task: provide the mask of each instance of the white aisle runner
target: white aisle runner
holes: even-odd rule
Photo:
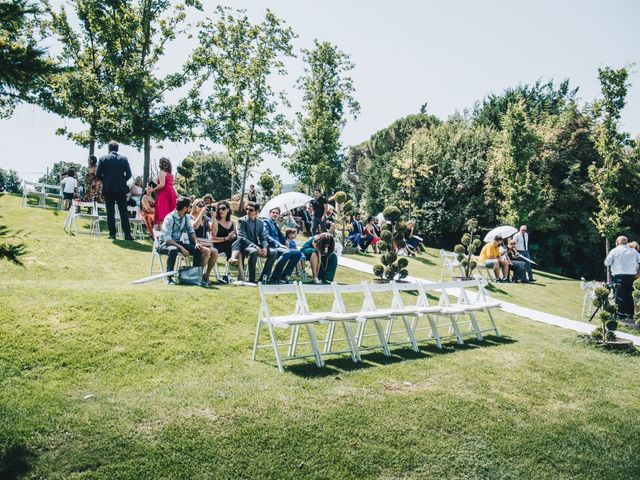
[[[589,334],[594,330],[595,326],[592,324],[574,320],[520,306],[500,299],[501,307],[503,311],[535,321],[575,331],[580,333]],[[338,256],[338,265],[373,275],[373,266],[367,263],[342,256]],[[630,340],[636,345],[640,345],[640,337],[619,331],[615,333],[618,337]],[[405,279],[414,282],[420,282],[436,283],[430,280],[409,276]],[[454,295],[457,293],[451,290],[450,294]]]

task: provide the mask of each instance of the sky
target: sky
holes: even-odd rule
[[[274,81],[274,88],[286,90],[292,103],[291,116],[301,108],[300,93],[293,88],[304,67],[299,50],[312,47],[314,39],[331,42],[350,55],[355,67],[351,73],[362,112],[356,120],[350,119],[342,135],[343,146],[358,144],[400,117],[417,112],[426,101],[428,112],[444,119],[457,112],[463,112],[490,93],[498,93],[513,85],[569,78],[573,87],[579,87],[580,102],[592,101],[600,95],[597,68],[607,66],[615,68],[632,65],[627,103],[620,126],[634,137],[640,135],[640,3],[634,0],[499,1],[353,0],[237,0],[225,2],[202,0],[206,10],[201,16],[211,14],[218,3],[245,9],[252,19],[259,20],[267,8],[288,23],[298,35],[294,43],[298,58],[287,62],[288,76]],[[12,119],[0,120],[0,139],[4,148],[0,167],[17,170],[22,179],[34,180],[56,161],[64,160],[85,163],[87,151],[54,132],[62,126],[77,128],[81,126],[77,121],[62,119],[30,104],[17,107]],[[197,144],[163,142],[152,149],[152,159],[167,156],[176,163],[197,148]],[[161,71],[177,71],[190,51],[190,44],[185,40],[174,44],[162,62]],[[259,169],[272,168],[287,183],[294,181],[278,159],[268,157]],[[120,152],[129,157],[134,173],[142,172],[142,153],[123,145]],[[63,0],[52,0],[55,6]]]

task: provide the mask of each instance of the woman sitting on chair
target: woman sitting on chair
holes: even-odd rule
[[[218,250],[214,247],[210,238],[211,224],[207,216],[205,215],[206,211],[204,201],[201,199],[196,199],[193,205],[190,213],[196,238],[199,244],[201,244],[203,249],[206,248],[210,251],[209,260],[203,278],[204,283],[207,284],[210,282],[210,274],[217,261],[218,254]]]
[[[145,189],[145,193],[141,200],[141,210],[140,214],[141,218],[144,222],[147,229],[152,239],[155,237],[153,232],[154,228],[155,204],[155,200],[153,197],[153,190],[156,185],[154,182],[149,182]]]
[[[215,246],[219,253],[224,253],[227,262],[231,258],[232,252],[232,245],[237,236],[235,223],[231,219],[231,210],[229,202],[224,200],[217,203],[215,215],[212,220],[211,233],[211,241]]]
[[[332,234],[328,232],[324,232],[311,238],[302,246],[301,250],[305,256],[310,262],[313,275],[313,283],[317,284],[326,283],[331,283],[334,279],[338,263],[337,255],[334,253],[335,241]]]

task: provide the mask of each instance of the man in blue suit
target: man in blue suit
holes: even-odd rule
[[[119,144],[114,141],[110,141],[108,145],[108,150],[109,154],[100,158],[95,176],[103,183],[102,192],[104,197],[107,214],[107,221],[110,239],[116,239],[115,208],[116,204],[119,211],[122,228],[125,236],[125,240],[133,240],[131,234],[127,208],[127,194],[130,190],[126,183],[132,176],[128,160],[126,157],[118,154]]]
[[[280,215],[280,209],[276,207],[269,211],[270,218],[264,222],[267,236],[267,240],[270,250],[276,251],[279,257],[275,265],[271,278],[271,283],[279,283],[287,280],[292,273],[296,266],[303,258],[302,252],[290,249],[287,243],[285,235],[281,232],[277,224],[277,220]]]

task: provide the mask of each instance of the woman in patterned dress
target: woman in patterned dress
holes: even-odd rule
[[[84,193],[83,202],[91,202],[95,201],[98,203],[104,203],[104,200],[102,192],[102,182],[96,178],[97,162],[97,156],[91,155],[88,160],[88,168],[85,175],[84,182]]]

